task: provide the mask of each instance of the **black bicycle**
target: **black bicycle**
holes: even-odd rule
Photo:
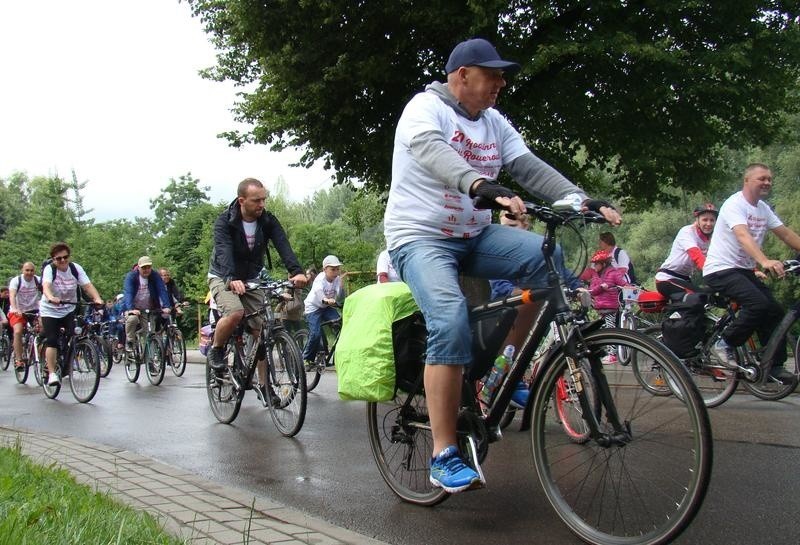
[[[306,375],[306,391],[309,392],[313,391],[319,383],[322,375],[327,368],[335,367],[334,357],[335,349],[341,331],[342,321],[341,317],[336,319],[325,321],[320,324],[322,332],[321,339],[321,346],[316,355],[314,362],[308,365],[304,364]],[[298,329],[293,335],[302,352],[308,341],[309,333],[307,329]]]
[[[162,336],[162,343],[164,348],[166,361],[176,377],[181,377],[184,373],[186,369],[186,343],[182,332],[177,324],[177,314],[174,310],[171,314],[165,317],[165,323],[161,330]],[[189,302],[186,302],[175,305],[183,307],[188,306]]]
[[[245,392],[253,389],[264,407],[268,407],[272,421],[281,434],[288,437],[296,435],[301,429],[305,419],[307,398],[304,372],[301,354],[296,342],[274,315],[272,300],[284,289],[294,287],[290,282],[261,281],[257,283],[249,283],[247,289],[251,291],[258,290],[263,296],[262,303],[257,311],[246,316],[229,340],[225,350],[226,368],[218,372],[206,363],[206,387],[211,410],[219,422],[228,424],[234,421],[238,415]],[[261,328],[254,336],[245,326],[247,321],[257,317],[261,321]],[[263,378],[256,375],[258,362],[264,360],[266,364]],[[264,384],[264,393],[257,385]]]
[[[63,327],[59,330],[57,349],[57,371],[61,380],[68,379],[73,396],[78,402],[86,403],[92,400],[98,389],[100,378],[100,364],[95,345],[83,334],[84,321],[81,316],[75,316],[75,331],[67,333]],[[46,397],[53,399],[57,397],[61,389],[61,381],[48,385],[49,372],[46,366],[45,348],[41,341],[37,348],[39,356],[36,361],[41,380],[41,384]],[[77,304],[66,302],[62,304]]]
[[[567,526],[585,541],[595,544],[660,544],[669,542],[688,526],[700,508],[711,476],[713,446],[708,415],[696,388],[681,362],[661,344],[640,332],[616,328],[602,328],[602,322],[576,323],[564,293],[565,287],[553,262],[557,226],[604,221],[598,214],[579,212],[558,202],[551,208],[530,205],[527,212],[545,223],[546,231],[542,248],[548,272],[548,286],[470,309],[473,324],[494,312],[511,315],[511,320],[493,318],[499,325],[498,344],[475,355],[474,363],[465,374],[457,429],[460,449],[468,462],[478,471],[491,443],[500,439],[499,426],[518,382],[523,377],[553,320],[558,326],[558,340],[546,356],[530,388],[531,396],[523,414],[523,428],[530,429],[535,471],[550,503]],[[433,440],[423,387],[423,356],[414,370],[398,370],[395,398],[387,403],[367,403],[367,423],[371,448],[382,478],[402,500],[431,507],[449,497],[447,492],[430,484],[429,474]],[[535,302],[539,306],[531,330],[484,413],[471,384],[487,371],[513,321],[518,306]],[[633,354],[658,362],[677,395],[666,397],[653,395],[637,383],[628,367],[603,365],[601,360],[612,347],[623,346]],[[575,443],[552,414],[561,380],[567,381],[580,403],[581,415],[588,429],[588,441]]]
[[[133,339],[128,339],[132,346],[132,350],[126,352],[125,359],[125,371],[129,382],[137,382],[141,370],[141,366],[144,365],[148,381],[155,386],[160,385],[164,378],[166,365],[164,345],[162,344],[161,337],[154,324],[160,310],[147,310],[140,311],[145,317],[145,326],[139,329]]]
[[[800,300],[789,308],[777,329],[772,333],[766,346],[760,346],[754,336],[736,350],[737,368],[732,368],[725,362],[720,361],[714,350],[714,346],[727,326],[735,317],[738,310],[736,303],[715,293],[709,293],[703,323],[705,333],[702,344],[682,359],[696,384],[707,407],[716,407],[728,400],[735,392],[740,382],[752,395],[765,400],[779,400],[791,394],[796,388],[800,379]],[[635,374],[640,383],[656,395],[673,395],[671,384],[662,376],[660,367],[652,361],[639,362],[634,359],[632,365]],[[770,375],[776,351],[780,343],[785,343],[787,358],[783,364],[794,376],[793,380],[781,381]],[[800,276],[800,261],[789,260],[783,263],[787,276]],[[661,326],[655,326],[644,331],[656,338],[661,339]],[[665,314],[669,314],[671,306],[667,304]]]

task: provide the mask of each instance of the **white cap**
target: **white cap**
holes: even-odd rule
[[[323,268],[330,266],[335,267],[340,266],[342,265],[338,258],[336,256],[332,255],[327,255],[323,260],[322,264]]]

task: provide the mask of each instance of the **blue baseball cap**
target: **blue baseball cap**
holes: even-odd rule
[[[473,38],[462,42],[456,45],[452,51],[445,67],[445,72],[448,74],[455,71],[462,66],[477,66],[491,68],[499,68],[511,73],[516,72],[522,67],[519,64],[511,61],[502,60],[493,45],[485,39],[477,38]]]

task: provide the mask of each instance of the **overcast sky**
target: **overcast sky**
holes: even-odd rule
[[[74,169],[80,181],[89,181],[84,193],[86,205],[98,220],[152,215],[148,204],[170,180],[189,172],[204,185],[210,186],[212,203],[233,198],[237,182],[247,176],[259,178],[271,189],[280,176],[289,184],[290,198],[298,201],[317,190],[330,187],[330,172],[319,168],[305,169],[288,166],[299,158],[300,151],[270,152],[266,146],[252,146],[236,151],[215,135],[236,128],[230,111],[236,95],[232,85],[201,79],[197,70],[214,65],[214,51],[198,19],[191,17],[188,5],[177,0],[142,0],[122,2],[118,0],[0,0],[0,179],[20,170],[32,176],[57,174],[68,179]]]

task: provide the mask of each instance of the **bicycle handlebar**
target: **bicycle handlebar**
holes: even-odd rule
[[[550,207],[536,204],[530,202],[524,201],[526,208],[526,213],[548,224],[552,223],[557,225],[562,224],[578,219],[592,223],[607,223],[605,218],[601,213],[590,211],[583,211],[579,203],[570,199],[563,199],[554,202]],[[473,205],[478,209],[493,209],[508,210],[508,208],[499,204],[495,201],[491,201],[477,196],[473,201]]]

